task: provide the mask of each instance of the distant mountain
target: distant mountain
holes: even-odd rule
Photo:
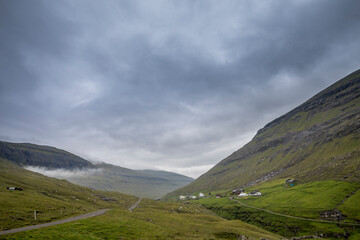
[[[206,173],[190,184],[166,196],[166,199],[176,195],[203,191],[213,191],[250,186],[270,179],[287,178],[294,178],[304,182],[323,180],[360,181],[360,69],[319,93],[295,109],[271,122],[261,129],[249,143],[223,160]]]
[[[116,191],[141,197],[156,198],[161,197],[167,193],[191,183],[194,179],[178,174],[164,171],[144,170],[137,171],[121,167],[103,163],[99,164],[94,164],[78,156],[57,148],[26,143],[18,143],[0,142],[0,158],[6,159],[23,167],[27,166],[40,167],[52,170],[59,170],[64,171],[97,169],[97,171],[93,171],[89,174],[77,175],[73,174],[65,178],[70,182],[100,190]]]
[[[38,166],[45,167],[51,169],[61,168],[66,169],[71,169],[94,168],[93,164],[80,157],[63,150],[52,147],[46,146],[37,145],[28,143],[12,143],[0,141],[0,157],[7,159],[19,165],[24,166]]]
[[[154,199],[159,198],[172,191],[191,183],[194,179],[185,176],[170,172],[149,170],[133,170],[103,163],[95,165],[102,171],[97,171],[90,175],[78,176],[74,176],[68,179],[70,181],[77,184],[101,190],[116,191],[125,193],[141,197],[153,198]]]
[[[171,172],[166,171],[154,170],[137,170],[135,171],[150,175],[159,177],[164,179],[171,180],[174,184],[175,185],[183,185],[186,181],[188,185],[189,183],[194,181],[194,179],[183,175]]]

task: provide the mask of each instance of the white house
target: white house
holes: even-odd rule
[[[181,200],[185,200],[186,198],[186,196],[180,195],[179,199]]]
[[[255,191],[252,192],[248,195],[253,196],[262,196],[261,192]]]
[[[192,199],[196,199],[196,196],[192,195],[194,196],[191,196]]]
[[[237,196],[242,197],[248,196],[248,194],[244,192],[241,193]]]
[[[203,192],[202,194],[200,191],[199,196],[200,198],[205,196]]]

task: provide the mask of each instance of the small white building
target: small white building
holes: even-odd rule
[[[247,193],[243,192],[238,195],[240,197],[244,197],[249,196]]]
[[[194,196],[190,196],[191,199],[196,199],[197,197],[193,195]]]
[[[248,195],[253,196],[262,196],[261,192],[255,191],[252,192]]]
[[[181,200],[185,200],[186,198],[186,196],[180,195],[179,199]]]
[[[202,194],[200,191],[199,196],[200,198],[205,196],[203,192]]]

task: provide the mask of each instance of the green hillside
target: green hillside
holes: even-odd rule
[[[90,187],[95,189],[111,191],[117,191],[141,197],[145,197],[154,199],[159,198],[172,191],[191,183],[194,179],[181,175],[169,172],[149,170],[133,170],[103,163],[95,165],[102,171],[97,171],[90,175],[79,176],[75,176],[68,178],[69,181],[80,185]]]
[[[271,122],[261,129],[249,143],[223,160],[206,173],[187,186],[167,195],[164,199],[169,199],[179,195],[204,191],[208,192],[226,190],[235,188],[251,186],[264,181],[286,178],[294,178],[301,182],[309,182],[323,180],[360,181],[360,71],[356,71],[321,92],[290,112]]]
[[[0,159],[0,231],[25,226],[48,222],[101,209],[113,209],[103,215],[73,222],[45,228],[12,234],[1,235],[0,239],[237,239],[242,236],[252,237],[252,239],[281,239],[281,237],[255,226],[250,225],[237,220],[229,221],[215,215],[211,212],[197,204],[172,203],[143,199],[139,206],[130,213],[128,209],[138,198],[114,192],[97,191],[75,185],[63,180],[53,179],[24,169],[4,159]],[[15,187],[23,190],[10,190],[6,187]],[[34,211],[37,211],[37,220],[34,219]]]
[[[0,158],[0,231],[13,228],[42,223],[47,222],[101,209],[108,208],[121,208],[125,209],[138,199],[135,197],[113,192],[108,192],[98,191],[75,185],[66,181],[47,177],[24,169],[11,162]],[[23,189],[21,190],[9,190],[8,187],[13,187]],[[34,211],[38,211],[36,221],[34,218]]]
[[[273,211],[279,213],[294,216],[315,219],[321,219],[320,214],[319,213],[326,210],[339,209],[346,217],[343,222],[360,223],[360,207],[352,203],[359,199],[358,190],[360,190],[360,182],[350,182],[329,180],[325,181],[318,181],[301,184],[291,187],[284,184],[285,179],[280,179],[280,180],[269,182],[249,188],[248,192],[254,190],[261,191],[263,195],[262,197],[252,197],[240,199],[239,200],[248,205]]]
[[[193,181],[194,181],[194,179],[183,175],[171,172],[155,170],[137,170],[135,171],[150,175],[159,177],[165,179],[172,180],[174,183],[174,185],[181,184],[183,184],[183,182],[187,182],[189,183]]]
[[[20,233],[5,235],[3,239],[142,239],[150,240],[154,239],[165,240],[171,239],[186,240],[196,239],[200,240],[207,239],[226,239],[230,240],[245,239],[268,239],[275,240],[283,238],[258,227],[235,220],[227,220],[217,216],[199,205],[187,205],[176,203],[168,203],[158,202],[151,200],[143,200],[139,207],[132,212],[121,209],[115,209],[108,212],[104,215],[61,225]]]
[[[245,192],[258,191],[262,193],[262,197],[250,196],[238,198],[233,196],[230,198],[215,198],[215,193],[230,196],[231,191],[225,192],[216,192],[209,198],[198,199],[190,202],[201,204],[218,215],[228,219],[237,219],[257,226],[272,232],[289,238],[294,237],[317,236],[320,238],[339,239],[355,239],[360,233],[360,211],[359,204],[360,182],[356,182],[336,181],[332,180],[303,183],[299,183],[292,187],[288,184],[284,184],[286,179],[279,179],[266,182],[245,189]],[[341,211],[343,217],[340,221],[336,218],[321,218],[321,212],[335,209]]]

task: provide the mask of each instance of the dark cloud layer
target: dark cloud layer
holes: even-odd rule
[[[360,7],[359,1],[284,1],[210,1],[78,1],[2,0],[0,6],[0,134],[4,140],[25,141],[57,146],[69,150],[89,159],[108,162],[131,168],[156,168],[175,171],[193,176],[200,174],[251,139],[255,132],[269,121],[290,110],[316,93],[360,66],[360,18],[357,12]]]

